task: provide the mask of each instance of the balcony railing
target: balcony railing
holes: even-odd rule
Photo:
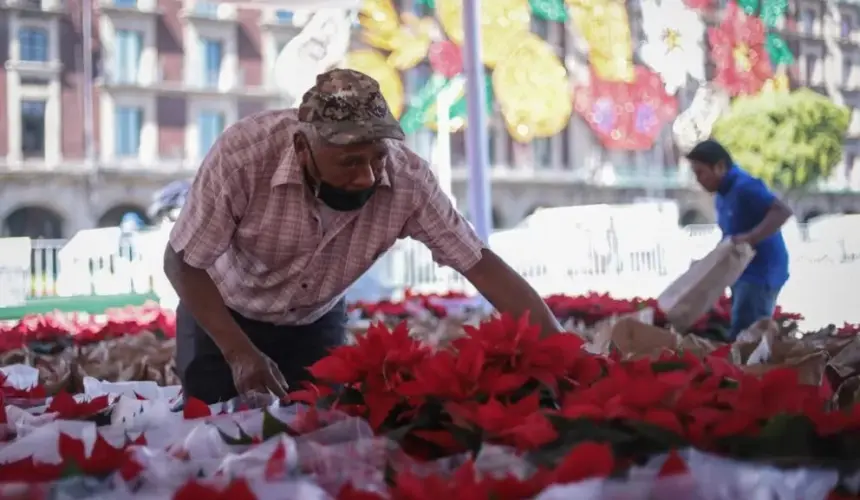
[[[63,4],[62,0],[0,0],[0,5],[12,9],[19,9],[32,11],[57,12],[63,10]]]
[[[201,19],[219,21],[236,21],[237,17],[237,5],[229,3],[222,3],[211,1],[203,1],[191,0],[186,2],[183,11],[183,16],[189,19]]]
[[[144,13],[154,13],[158,11],[157,0],[99,0],[102,10],[109,11],[114,10],[126,12],[133,12],[138,11]]]

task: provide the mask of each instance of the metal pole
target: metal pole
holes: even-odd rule
[[[491,189],[489,175],[489,163],[487,113],[485,106],[485,76],[481,59],[480,26],[480,8],[481,0],[464,0],[463,11],[464,33],[465,37],[463,52],[467,82],[466,93],[468,108],[466,153],[469,166],[469,204],[472,222],[479,237],[486,243],[492,228],[491,207]]]
[[[83,17],[82,21],[83,41],[83,70],[84,74],[83,83],[83,127],[85,151],[85,157],[88,168],[93,166],[95,153],[93,132],[94,128],[93,117],[93,58],[92,37],[93,33],[92,24],[92,2],[95,0],[83,0]]]

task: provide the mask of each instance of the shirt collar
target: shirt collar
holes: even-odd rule
[[[281,158],[271,180],[271,188],[283,185],[292,184],[303,185],[305,182],[302,168],[297,159],[295,150],[293,146],[289,146]],[[389,171],[393,158],[389,152],[388,160],[381,174],[379,186],[384,187],[391,187]]]
[[[732,164],[725,174],[721,181],[720,185],[718,188],[718,193],[725,195],[731,188],[738,176],[740,171],[738,167],[734,164]]]

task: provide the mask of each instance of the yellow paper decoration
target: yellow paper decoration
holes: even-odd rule
[[[435,22],[430,18],[420,18],[408,12],[399,17],[391,0],[364,0],[359,13],[359,21],[362,27],[362,40],[369,45],[390,52],[388,61],[395,69],[406,70],[413,68],[426,58],[431,42],[431,34],[435,27]]]
[[[371,49],[366,49],[348,52],[344,61],[344,67],[365,73],[378,81],[383,95],[393,115],[399,119],[403,109],[405,100],[403,84],[399,73],[386,59],[383,55]]]
[[[486,67],[492,68],[509,53],[523,35],[530,32],[530,11],[529,0],[485,0],[480,3],[481,11],[481,33],[482,61]],[[464,41],[463,24],[463,0],[436,0],[436,14],[438,19],[449,39],[461,47]]]
[[[764,84],[761,93],[786,93],[790,92],[790,85],[788,77],[784,72],[780,72],[780,73],[769,79]]]
[[[624,0],[566,0],[575,26],[588,43],[590,64],[599,78],[606,81],[619,81],[630,82],[634,79],[633,50],[632,38],[626,6]]]
[[[551,137],[565,129],[572,113],[572,103],[569,79],[564,66],[552,47],[535,34],[528,33],[508,56],[498,63],[492,75],[494,94],[499,104],[511,137],[520,142],[528,142],[536,137]]]

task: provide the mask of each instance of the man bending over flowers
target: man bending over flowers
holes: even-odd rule
[[[298,109],[267,111],[244,118],[224,132],[203,162],[171,235],[164,257],[165,272],[181,300],[177,309],[177,367],[185,395],[211,403],[228,400],[239,393],[268,390],[283,398],[288,387],[309,378],[307,368],[345,340],[346,314],[343,293],[399,238],[411,237],[427,245],[437,262],[460,271],[496,308],[518,316],[528,312],[547,335],[563,330],[535,289],[482,243],[439,186],[427,163],[403,145],[404,134],[383,98],[376,80],[353,70],[336,69],[318,76],[316,85],[306,93]]]

